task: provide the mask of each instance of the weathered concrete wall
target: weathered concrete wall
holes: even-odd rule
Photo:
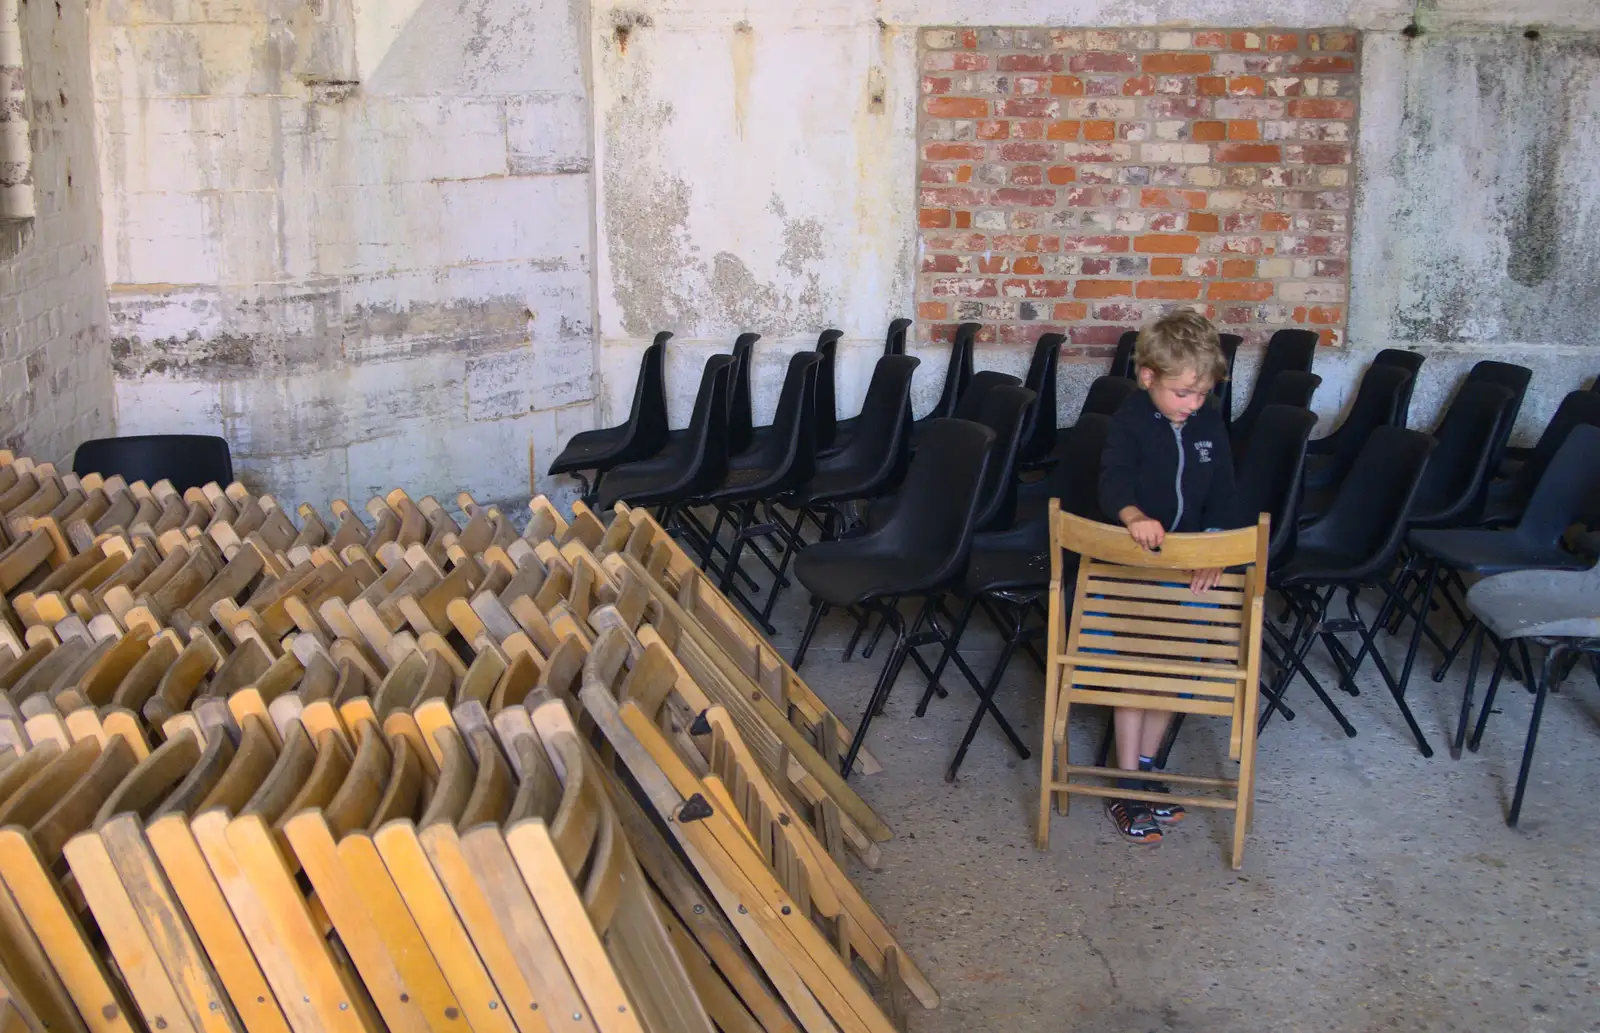
[[[1378,34],[1370,40],[1362,122],[1351,337],[1368,349],[1411,346],[1431,355],[1429,372],[1437,380],[1439,363],[1486,357],[1509,358],[1535,367],[1535,395],[1522,421],[1525,434],[1542,424],[1563,393],[1600,370],[1600,300],[1600,177],[1600,34],[1536,31],[1537,39],[1515,30],[1425,32],[1420,38]]]
[[[704,355],[729,346],[739,329],[766,334],[756,353],[757,411],[770,412],[788,351],[811,344],[828,325],[845,330],[840,372],[841,406],[857,405],[870,367],[869,341],[880,343],[890,319],[907,311],[912,281],[914,214],[906,171],[915,157],[915,30],[876,22],[872,3],[741,4],[598,1],[592,23],[598,212],[599,326],[610,416],[626,414],[640,351],[658,328],[677,332],[667,371],[675,418],[686,418]]]
[[[926,26],[1169,27],[1176,29],[1345,26],[1363,33],[1348,344],[1318,357],[1320,412],[1331,419],[1346,405],[1362,368],[1384,346],[1419,347],[1430,355],[1414,405],[1415,423],[1428,424],[1471,361],[1509,357],[1535,367],[1535,381],[1519,434],[1534,434],[1565,392],[1589,381],[1600,364],[1593,318],[1600,268],[1592,240],[1596,197],[1594,120],[1600,3],[1539,0],[1510,5],[1478,0],[1335,0],[1170,2],[1003,0],[977,6],[948,0],[837,0],[757,13],[723,0],[601,0],[590,33],[598,188],[598,307],[604,406],[612,419],[626,412],[640,351],[657,328],[678,332],[668,376],[674,414],[686,419],[702,360],[744,330],[760,330],[757,414],[770,413],[784,359],[828,324],[844,330],[840,410],[855,409],[889,318],[912,315],[916,267],[915,34]],[[1103,361],[1063,364],[1062,410],[1073,413]],[[916,383],[925,405],[943,377],[945,346],[912,346],[927,359]],[[979,366],[1021,372],[1028,360],[1025,346],[980,347]],[[1245,353],[1238,368],[1240,402],[1251,384],[1256,355]],[[793,248],[794,226],[814,228],[815,247]],[[1415,16],[1421,36],[1402,34]]]
[[[105,266],[109,279],[120,432],[214,432],[229,438],[244,480],[294,500],[363,499],[378,488],[399,484],[444,498],[459,488],[487,499],[525,493],[567,435],[592,423],[593,370],[590,158],[581,38],[586,13],[576,0],[419,0],[374,5],[335,0],[317,6],[280,0],[99,0],[94,4],[96,112],[106,193]]]
[[[0,214],[26,218],[0,218],[0,445],[44,459],[65,460],[81,440],[111,432],[114,411],[108,345],[104,274],[101,258],[99,192],[91,109],[88,21],[82,4],[67,0],[62,3],[0,4],[0,135],[22,134],[0,148],[0,164],[14,160],[0,175],[6,194]],[[26,169],[13,159],[28,157]]]

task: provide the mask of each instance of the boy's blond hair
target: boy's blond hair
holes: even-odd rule
[[[1148,367],[1162,379],[1192,370],[1203,380],[1208,378],[1213,384],[1226,380],[1228,373],[1227,364],[1221,350],[1218,332],[1208,319],[1194,310],[1180,309],[1164,315],[1140,331],[1135,348],[1135,368]]]

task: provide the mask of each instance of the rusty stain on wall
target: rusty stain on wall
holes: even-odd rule
[[[750,82],[754,61],[754,30],[748,21],[740,21],[733,28],[731,49],[733,78],[733,103],[736,136],[742,141],[745,136],[745,127],[750,97]]]

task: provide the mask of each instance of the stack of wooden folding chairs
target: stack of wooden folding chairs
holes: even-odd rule
[[[939,996],[844,872],[848,853],[872,867],[891,830],[839,775],[842,724],[645,512],[620,506],[608,524],[580,504],[569,521],[540,497],[520,533],[505,512],[458,497],[460,521],[436,501],[393,492],[358,511],[335,502],[330,521],[304,506],[293,520],[269,498],[235,484],[188,491],[72,474],[0,452],[0,1030],[366,1031],[874,1031],[903,1028],[910,1000],[935,1008]]]

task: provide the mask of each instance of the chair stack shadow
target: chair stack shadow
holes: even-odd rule
[[[845,872],[851,856],[875,868],[890,828],[839,773],[850,733],[644,510],[618,505],[608,525],[580,502],[568,518],[537,497],[522,532],[502,510],[459,496],[460,522],[440,503],[395,491],[358,511],[335,502],[331,520],[304,506],[296,516],[236,483],[188,490],[82,475],[0,452],[0,1028],[37,1030],[320,1031],[884,1031],[903,1027],[910,1001],[935,1008],[939,996]],[[853,770],[880,770],[864,750]]]

